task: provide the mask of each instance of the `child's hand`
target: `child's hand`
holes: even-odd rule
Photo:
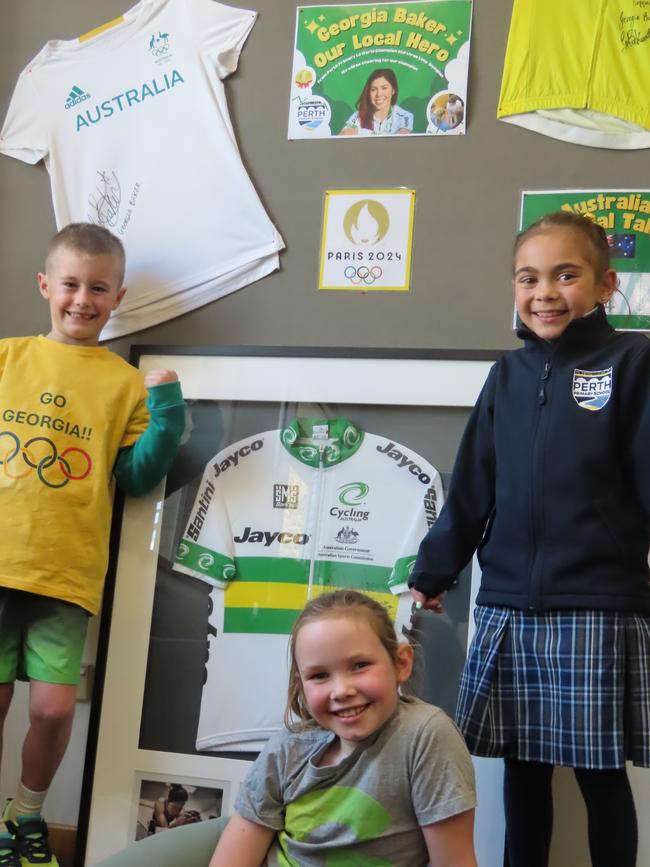
[[[443,602],[444,592],[435,597],[427,597],[422,593],[414,588],[410,588],[410,592],[414,600],[423,608],[427,610],[430,610],[437,614],[440,614],[444,612]]]
[[[175,371],[162,369],[150,370],[145,376],[144,379],[145,388],[149,388],[160,385],[165,383],[178,381],[178,377]]]

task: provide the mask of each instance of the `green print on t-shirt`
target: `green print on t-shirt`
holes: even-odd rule
[[[391,815],[382,805],[365,793],[355,788],[336,786],[327,789],[312,791],[297,799],[287,806],[285,814],[285,829],[278,834],[281,851],[279,862],[283,867],[301,867],[287,853],[288,840],[308,841],[314,831],[321,831],[315,839],[322,839],[324,826],[336,825],[350,831],[350,846],[357,842],[376,839],[390,825]],[[391,867],[391,862],[367,856],[361,856],[346,846],[327,853],[325,860],[326,867]]]

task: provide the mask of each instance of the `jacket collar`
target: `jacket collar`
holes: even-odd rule
[[[527,343],[527,348],[534,348],[540,346],[551,346],[555,348],[564,347],[584,347],[601,342],[607,337],[615,332],[614,328],[609,324],[604,306],[599,304],[594,311],[578,319],[572,320],[557,341],[550,343],[537,335],[523,323],[517,330],[517,336]]]

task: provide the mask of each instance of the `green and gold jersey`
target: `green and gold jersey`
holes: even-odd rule
[[[401,597],[421,539],[438,515],[443,496],[439,473],[425,459],[389,439],[360,431],[344,418],[332,420],[298,420],[285,429],[271,430],[239,441],[219,452],[207,465],[177,554],[176,569],[213,585],[207,682],[204,686],[197,742],[197,749],[252,748],[251,742],[261,742],[281,726],[287,676],[286,659],[287,637],[298,614],[309,598],[340,587],[365,591],[384,604],[398,624],[411,598]]]

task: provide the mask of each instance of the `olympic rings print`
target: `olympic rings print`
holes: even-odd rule
[[[0,465],[6,477],[13,479],[21,479],[36,469],[38,477],[43,484],[51,488],[62,488],[71,481],[79,481],[88,477],[92,469],[92,460],[86,451],[75,446],[67,447],[59,454],[55,442],[44,436],[31,437],[22,447],[18,437],[12,432],[0,430]],[[77,452],[81,457],[83,468],[80,472],[73,472],[70,461],[65,457]],[[18,460],[18,466],[11,463],[18,458],[19,454],[23,457],[23,465]],[[45,472],[56,464],[58,465],[47,478]],[[46,444],[47,454],[39,454],[44,450],[38,443]],[[9,445],[3,438],[9,438]],[[75,462],[80,463],[78,458]]]
[[[357,268],[350,265],[345,268],[344,275],[352,284],[357,285],[363,282],[367,285],[371,285],[382,276],[383,272],[380,266],[367,267],[362,265]]]

